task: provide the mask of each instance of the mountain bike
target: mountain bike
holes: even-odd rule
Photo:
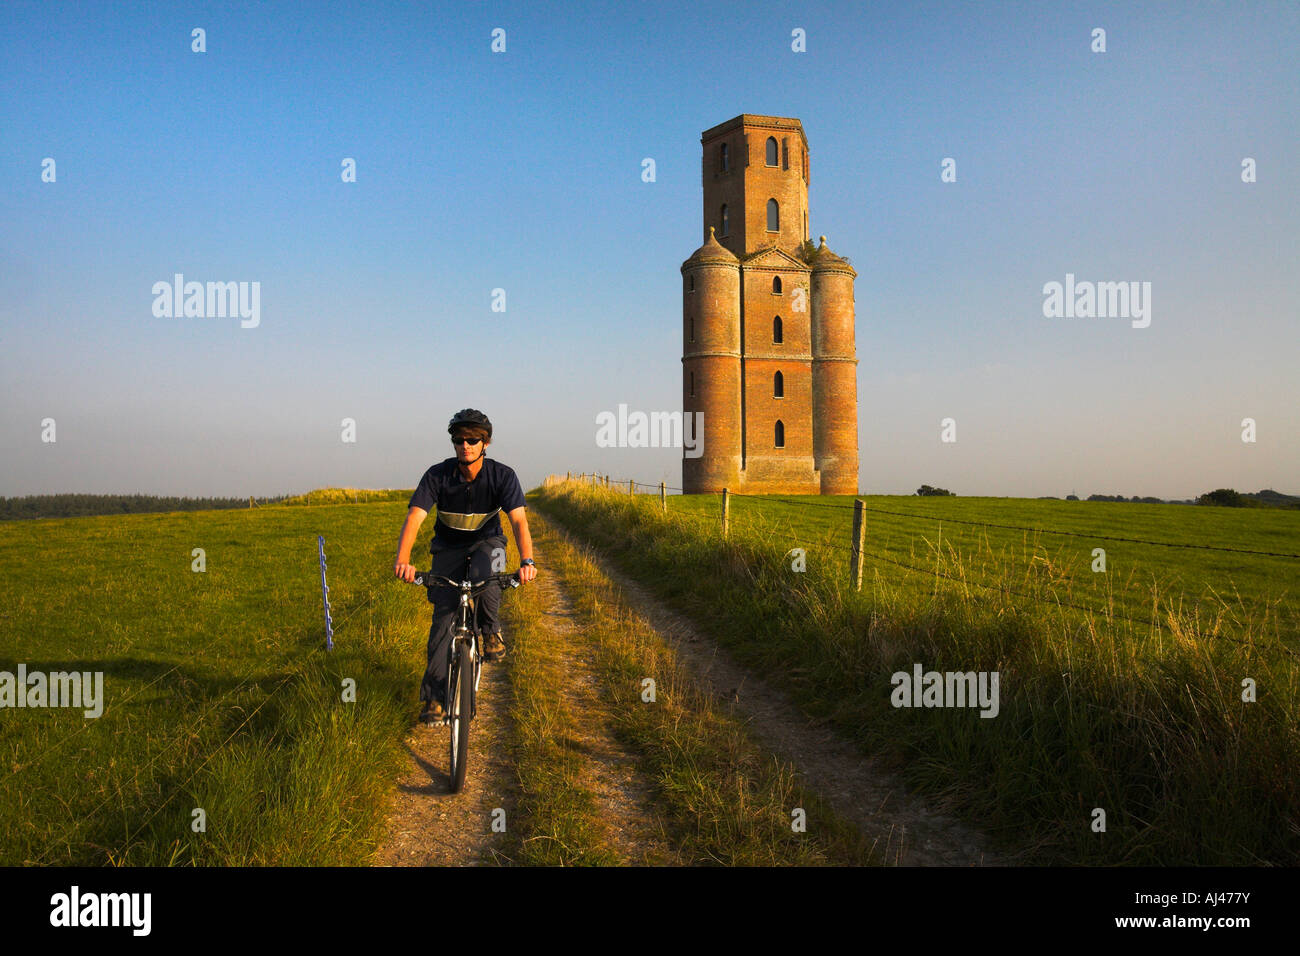
[[[476,626],[471,627],[471,616],[475,611],[475,597],[491,586],[520,587],[518,572],[496,574],[483,581],[456,580],[430,572],[416,572],[413,583],[424,587],[447,586],[459,590],[458,621],[454,628],[448,651],[449,659],[442,725],[450,728],[449,771],[452,793],[462,790],[466,778],[469,749],[469,723],[475,715],[478,683],[481,675],[482,657],[477,646]]]

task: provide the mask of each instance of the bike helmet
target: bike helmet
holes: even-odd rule
[[[488,439],[492,439],[492,424],[486,415],[479,410],[466,408],[457,412],[450,421],[447,430],[449,434],[453,434],[458,427],[465,427],[480,428],[485,431]]]

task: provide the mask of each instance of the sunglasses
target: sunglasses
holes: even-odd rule
[[[482,438],[476,438],[460,437],[458,438],[453,438],[452,441],[453,445],[458,445],[463,444],[471,446],[477,445],[482,442]]]

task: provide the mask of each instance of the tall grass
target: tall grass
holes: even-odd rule
[[[506,592],[500,609],[511,639],[509,672],[513,762],[519,785],[519,798],[510,832],[514,838],[511,862],[529,865],[567,866],[578,865],[611,865],[619,862],[617,855],[606,843],[596,798],[584,781],[578,724],[586,716],[574,713],[564,694],[565,678],[558,650],[559,636],[548,626],[536,584]],[[509,565],[518,566],[516,544],[509,540]]]
[[[599,570],[591,555],[567,543],[542,522],[536,522],[535,541],[545,550],[547,566],[564,576],[580,625],[571,639],[594,666],[614,733],[637,755],[640,768],[650,782],[656,804],[664,809],[679,862],[691,864],[787,865],[865,864],[880,861],[884,853],[877,854],[796,777],[789,765],[767,753],[751,739],[741,718],[718,706],[709,688],[682,662],[673,647],[636,613],[618,586]],[[792,828],[792,812],[798,807],[806,816],[806,831]],[[644,700],[646,677],[654,681],[654,702]],[[562,687],[557,675],[542,686]],[[597,719],[591,714],[574,716],[583,720]]]
[[[604,548],[625,571],[648,582],[759,672],[780,677],[810,714],[828,717],[867,749],[888,756],[914,786],[985,827],[1028,862],[1134,864],[1295,864],[1300,858],[1300,734],[1297,661],[1245,602],[1212,607],[1153,589],[1148,607],[1154,626],[1059,604],[1059,572],[1048,562],[991,551],[978,555],[978,576],[969,557],[936,541],[912,559],[935,573],[926,580],[887,563],[872,567],[861,592],[849,590],[844,560],[813,560],[805,573],[793,572],[784,528],[758,514],[733,522],[730,537],[723,538],[717,521],[686,513],[661,514],[658,496],[631,496],[568,481],[542,489],[537,505],[581,537]],[[997,718],[983,720],[974,709],[892,707],[890,675],[918,664],[931,671],[999,671],[1002,703]],[[1243,702],[1243,680],[1257,686],[1257,702]],[[1093,829],[1096,808],[1105,810],[1106,831]]]

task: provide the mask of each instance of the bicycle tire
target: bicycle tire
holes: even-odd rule
[[[463,787],[467,776],[470,720],[472,715],[473,678],[471,657],[467,643],[456,657],[457,663],[449,702],[450,708],[450,760],[451,792],[458,793]]]

